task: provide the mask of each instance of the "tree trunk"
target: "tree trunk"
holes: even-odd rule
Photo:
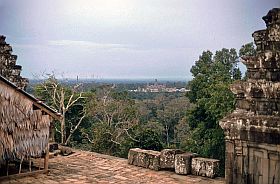
[[[166,133],[166,137],[167,147],[171,146],[169,144],[169,129],[167,125],[165,127]]]
[[[65,142],[66,133],[65,126],[65,117],[64,114],[61,120],[61,144],[64,144]]]
[[[78,128],[82,122],[86,115],[86,114],[85,112],[83,116],[82,116],[77,124],[74,129],[71,128],[70,132],[67,138],[66,139],[66,135],[65,133],[65,137],[66,141],[65,139],[65,145],[67,145],[70,140],[70,139],[73,134]]]

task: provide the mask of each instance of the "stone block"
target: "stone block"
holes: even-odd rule
[[[54,156],[56,156],[60,154],[61,154],[61,150],[54,150],[53,152]]]
[[[138,153],[141,149],[139,148],[132,148],[134,149],[130,149],[128,153],[128,164],[133,165],[135,165],[134,162],[135,164]]]
[[[161,168],[174,169],[175,167],[175,156],[176,154],[180,154],[184,153],[184,152],[178,149],[164,149],[161,151],[160,160],[160,166]]]
[[[179,154],[175,155],[175,173],[180,174],[185,174],[183,175],[191,174],[191,164],[192,158],[196,157],[198,155],[194,153],[186,152],[188,153]]]
[[[198,157],[196,158],[192,158],[191,173],[194,175],[209,177],[210,178],[215,178],[213,177],[217,176],[219,169],[219,160],[206,158]]]
[[[160,152],[156,151],[148,150],[144,150],[139,148],[129,149],[128,159],[128,163],[132,165],[138,166],[151,169],[154,170],[159,170],[160,168]]]

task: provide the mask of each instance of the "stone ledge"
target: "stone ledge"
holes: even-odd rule
[[[218,173],[219,169],[219,160],[197,157],[197,154],[188,152],[184,152],[178,149],[165,149],[160,152],[156,151],[149,150],[145,150],[138,148],[134,148],[129,150],[128,159],[128,164],[151,169],[157,171],[161,169],[175,169],[175,174],[186,175],[190,174],[212,178],[216,177]]]

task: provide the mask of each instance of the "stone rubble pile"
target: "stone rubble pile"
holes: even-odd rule
[[[50,158],[54,158],[54,157],[59,155],[66,156],[70,155],[70,154],[74,153],[73,149],[69,147],[60,145],[58,143],[52,142],[54,143],[49,143],[49,152],[50,152],[49,154]]]
[[[196,153],[184,152],[178,149],[164,149],[160,152],[158,151],[146,150],[138,148],[134,148],[129,150],[128,159],[129,164],[154,170],[171,169],[175,171],[175,173],[185,175],[191,174],[201,176],[212,178],[216,177],[218,173],[219,169],[219,160],[199,157]]]

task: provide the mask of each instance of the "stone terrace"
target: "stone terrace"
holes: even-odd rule
[[[73,154],[65,157],[63,156],[58,156],[50,159],[49,167],[50,171],[49,174],[41,174],[33,176],[18,178],[16,178],[9,180],[0,181],[1,184],[31,184],[38,183],[42,184],[75,183],[83,184],[98,183],[116,183],[139,184],[154,183],[158,184],[162,183],[167,184],[175,183],[206,184],[224,184],[224,179],[220,178],[212,179],[189,175],[188,176],[178,175],[170,171],[155,171],[127,164],[127,159],[125,159],[109,156],[91,152],[81,151],[77,151]]]

